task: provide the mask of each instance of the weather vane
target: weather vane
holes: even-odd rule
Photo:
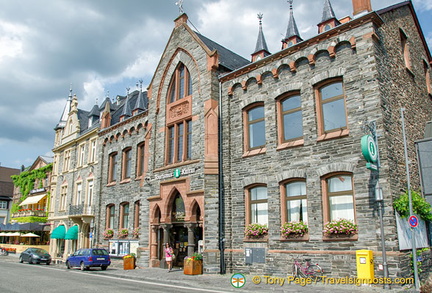
[[[180,0],[175,3],[179,8],[179,14],[180,14],[184,13],[183,6],[183,1],[185,0]]]

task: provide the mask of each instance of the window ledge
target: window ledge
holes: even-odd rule
[[[112,181],[114,182],[111,182],[106,185],[107,187],[111,186],[115,186],[116,185],[116,181]]]
[[[298,139],[300,140],[288,141],[290,142],[281,143],[277,148],[277,150],[279,150],[293,147],[300,146],[304,145],[304,139]]]
[[[260,154],[266,153],[266,148],[264,147],[262,148],[256,149],[248,151],[247,151],[241,156],[243,157],[247,157],[254,156]]]
[[[317,138],[317,141],[322,141],[347,136],[349,135],[349,129],[341,129],[341,130],[328,133],[321,135]]]
[[[349,235],[341,234],[327,235],[323,234],[323,241],[357,241],[358,239],[358,234],[353,234]]]
[[[132,180],[129,178],[125,178],[127,179],[122,179],[124,180],[120,181],[120,184],[123,184],[128,183]]]
[[[245,242],[268,242],[268,236],[264,236],[266,237],[256,238],[250,238],[246,237],[242,240]]]
[[[297,242],[304,241],[309,241],[309,234],[307,233],[302,236],[295,236],[293,235],[286,238],[285,237],[281,237],[280,241],[283,242],[292,242],[299,241]]]

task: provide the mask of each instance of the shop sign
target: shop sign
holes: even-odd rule
[[[169,173],[161,175],[155,175],[154,179],[155,178],[157,180],[162,180],[170,178],[179,178],[179,177],[191,174],[193,174],[197,171],[196,170],[195,168],[187,168],[183,169],[177,168],[171,173]]]

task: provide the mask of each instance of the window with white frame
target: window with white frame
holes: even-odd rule
[[[324,197],[323,201],[324,205],[324,221],[326,222],[334,220],[341,218],[352,220],[355,222],[355,210],[353,189],[352,174],[342,173],[341,174],[331,175],[327,176],[322,179]]]
[[[249,224],[253,223],[264,224],[268,224],[268,207],[267,186],[255,186],[247,189],[247,196],[248,214]]]
[[[307,205],[306,182],[303,180],[293,180],[289,181],[283,185],[283,189],[285,197],[286,209],[286,217],[285,221],[287,222],[298,221],[302,221],[306,223],[308,222],[307,209]]]

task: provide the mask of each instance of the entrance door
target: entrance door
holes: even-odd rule
[[[187,256],[188,238],[188,229],[181,224],[179,225],[174,224],[174,225],[171,232],[170,239],[173,246],[176,257],[174,264],[176,266],[183,267],[183,261],[186,256]]]

